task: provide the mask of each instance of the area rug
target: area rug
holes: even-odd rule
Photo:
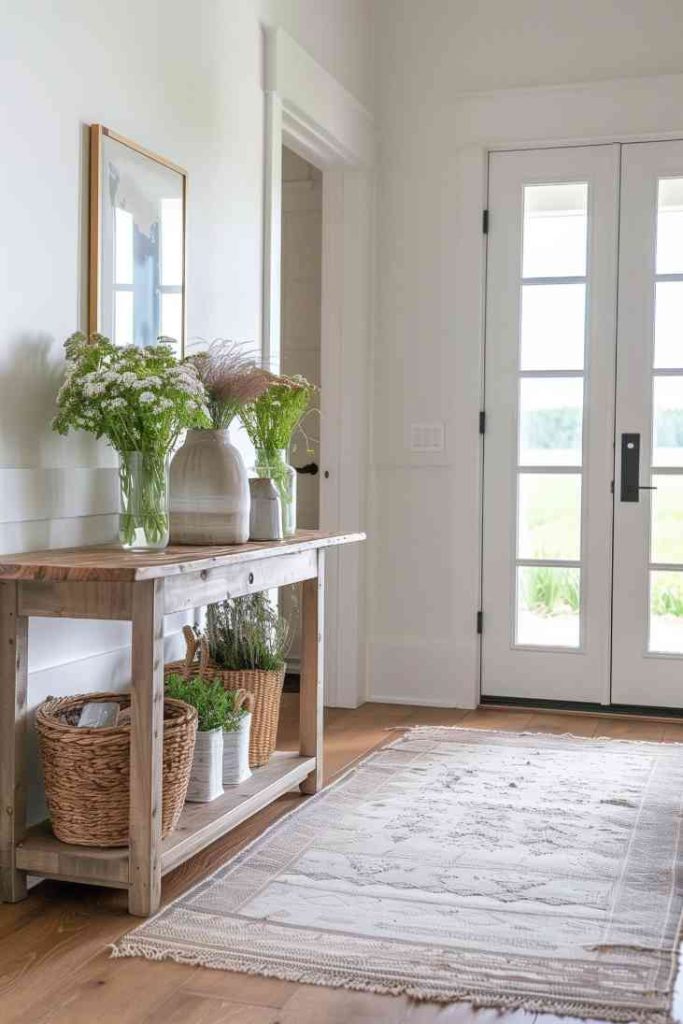
[[[362,762],[340,781],[282,819],[218,871],[118,942],[113,955],[165,959],[316,984],[396,994],[442,1002],[466,1000],[478,1007],[515,1008],[592,1018],[660,1024],[669,1021],[683,895],[677,870],[683,788],[683,746],[438,727],[414,729]]]

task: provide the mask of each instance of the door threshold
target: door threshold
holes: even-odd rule
[[[635,717],[653,720],[670,720],[683,718],[683,708],[668,708],[645,706],[617,705],[619,704],[606,705],[581,702],[547,700],[527,698],[517,698],[480,695],[480,707],[489,708],[522,708],[541,711],[551,711],[556,713],[572,715],[580,714],[613,718],[626,718]]]

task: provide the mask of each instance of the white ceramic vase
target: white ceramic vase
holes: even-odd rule
[[[207,731],[197,731],[194,752],[187,793],[186,800],[192,802],[210,802],[223,794],[222,776],[223,772],[223,730],[218,728]]]
[[[249,537],[250,495],[248,475],[240,451],[230,442],[228,430],[188,430],[184,444],[174,455],[170,468],[170,541],[174,544],[203,545],[225,545],[246,543]]]
[[[250,777],[252,773],[249,764],[249,744],[252,713],[247,713],[243,717],[237,730],[233,731],[224,731],[223,736],[223,785],[238,785]]]

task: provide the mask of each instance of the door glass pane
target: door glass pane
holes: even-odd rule
[[[585,331],[585,283],[565,283],[561,284],[526,284],[522,286],[521,341],[521,370],[582,370],[584,363]]]
[[[524,191],[523,277],[582,276],[586,274],[587,224],[588,183],[569,183],[527,186]]]
[[[653,397],[654,405],[653,440],[653,465],[671,467],[683,466],[683,376],[655,376]]]
[[[683,563],[683,475],[673,475],[653,474],[652,483],[657,488],[652,495],[651,562]]]
[[[654,652],[669,653],[683,653],[683,572],[651,571],[650,576],[650,611],[649,650]]]
[[[658,195],[657,235],[656,274],[683,273],[683,177],[659,180]]]
[[[581,466],[583,383],[582,378],[522,378],[520,390],[520,418],[519,463],[526,466],[549,465]]]
[[[574,568],[539,566],[524,566],[517,569],[517,596],[516,643],[526,645],[577,648],[580,642],[580,569]]]
[[[683,369],[683,282],[675,281],[661,281],[656,284],[655,326],[655,369]]]
[[[581,474],[533,474],[521,472],[519,478],[518,557],[524,559],[547,559],[580,560],[581,498]]]

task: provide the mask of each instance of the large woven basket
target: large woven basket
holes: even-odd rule
[[[196,676],[207,679],[219,679],[227,690],[243,690],[252,695],[254,704],[251,727],[249,754],[250,768],[261,767],[268,762],[276,746],[280,704],[285,675],[285,668],[278,670],[226,670],[219,667],[210,657],[206,638],[198,638],[189,626],[185,626],[183,632],[186,643],[186,655],[184,660],[168,664],[165,668],[165,674],[179,673],[185,677]]]
[[[115,701],[125,708],[130,706],[129,694],[92,693],[63,698],[49,698],[37,708],[36,716],[46,796],[53,832],[61,841],[75,845],[115,847],[129,845],[130,724],[107,728],[79,728],[68,721],[77,718],[80,710],[87,701]],[[183,702],[167,698],[164,706],[162,835],[166,836],[176,825],[184,804],[194,748],[197,724],[197,711]]]

